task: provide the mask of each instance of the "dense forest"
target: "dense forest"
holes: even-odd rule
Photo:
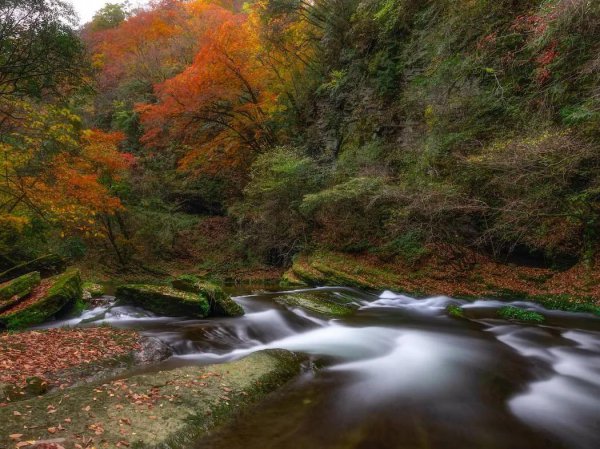
[[[333,251],[417,269],[441,254],[467,268],[480,259],[550,269],[594,271],[600,239],[600,2],[589,0],[468,0],[360,0],[154,1],[140,10],[110,3],[82,28],[76,28],[70,6],[64,2],[8,0],[0,7],[0,91],[1,115],[0,264],[5,268],[51,251],[85,266],[157,270],[177,264],[222,274],[290,266],[297,254]]]

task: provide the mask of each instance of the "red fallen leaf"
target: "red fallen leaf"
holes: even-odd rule
[[[129,442],[128,442],[124,440],[120,440],[116,445],[118,447],[124,446],[127,447],[130,445]]]
[[[53,434],[57,432],[58,431],[57,427],[50,427],[46,430],[50,433]]]
[[[131,426],[131,420],[128,418],[121,418],[119,421],[120,423],[125,424]]]
[[[22,441],[24,442],[20,442],[16,444],[16,448],[20,448],[24,447],[29,446],[32,444],[26,441]]]
[[[23,435],[24,434],[13,434],[9,435],[9,438],[12,439],[16,440],[20,439]]]

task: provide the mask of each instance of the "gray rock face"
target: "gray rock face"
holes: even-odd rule
[[[140,342],[141,346],[140,350],[134,353],[134,363],[144,365],[159,362],[166,359],[172,355],[172,349],[166,344],[159,339],[154,337],[143,337]]]

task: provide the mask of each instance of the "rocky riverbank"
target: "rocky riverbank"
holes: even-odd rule
[[[255,353],[241,360],[225,364],[203,367],[188,367],[78,387],[54,392],[37,398],[6,404],[0,408],[0,420],[3,424],[3,433],[0,437],[0,447],[60,448],[123,447],[158,447],[185,448],[245,407],[250,405],[300,373],[303,358],[286,351],[272,350]]]

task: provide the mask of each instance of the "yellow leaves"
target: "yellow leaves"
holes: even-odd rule
[[[22,232],[24,228],[30,221],[28,217],[4,214],[0,213],[0,227],[5,228],[10,228],[14,229],[19,232]]]
[[[123,156],[118,148],[124,136],[119,133],[105,133],[95,130],[79,131],[81,119],[68,109],[44,105],[34,105],[23,101],[11,102],[9,109],[19,116],[19,122],[10,128],[11,132],[5,135],[0,147],[0,180],[4,188],[0,201],[7,209],[4,215],[0,205],[0,225],[21,229],[29,222],[27,214],[42,214],[46,220],[63,225],[63,235],[67,229],[94,237],[103,235],[97,220],[99,214],[112,214],[123,207],[119,199],[113,196],[101,181],[111,181],[124,175],[132,160]]]

